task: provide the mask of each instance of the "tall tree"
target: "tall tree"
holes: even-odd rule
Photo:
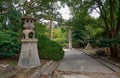
[[[108,38],[111,39],[116,39],[118,34],[118,32],[120,28],[120,1],[118,0],[108,0],[104,1],[104,2],[100,0],[96,0],[97,5],[100,11],[101,18],[103,19],[105,25],[105,29],[107,32],[106,33]],[[115,44],[111,43],[111,47],[110,48],[111,52],[111,56],[113,57],[117,57],[118,55],[117,44]]]

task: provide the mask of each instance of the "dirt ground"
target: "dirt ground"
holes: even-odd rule
[[[23,68],[19,67],[18,67],[17,63],[18,65],[18,57],[13,57],[15,58],[0,58],[0,67],[3,66],[1,67],[8,66],[13,67],[17,69],[17,71],[19,71]],[[49,60],[45,60],[41,59],[40,62],[41,63],[40,67],[44,66],[48,61]],[[0,68],[0,70],[1,70],[1,69]]]
[[[6,64],[14,66],[18,65],[17,64],[18,58],[16,57],[13,58],[13,57],[9,58],[0,58],[0,64]]]
[[[19,59],[15,57],[13,58],[0,58],[0,66],[1,64],[6,65],[17,66],[18,60]],[[41,59],[40,61],[42,66],[43,65],[48,61],[46,60]]]

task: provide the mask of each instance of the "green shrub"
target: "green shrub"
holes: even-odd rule
[[[46,31],[47,33],[48,31],[45,25],[44,25],[40,23],[36,22],[35,25],[36,26],[35,29],[36,33],[36,37],[38,40],[38,47],[39,55],[41,59],[52,60],[61,60],[62,59],[64,55],[64,50],[63,52],[62,46],[61,46],[57,43],[54,41],[52,41],[44,35],[46,35]]]
[[[100,47],[110,47],[111,40],[109,39],[102,39],[97,41],[96,42],[97,46]]]
[[[100,47],[111,47],[111,44],[120,44],[120,39],[103,39],[96,41],[97,46]]]
[[[19,33],[8,30],[3,30],[5,31],[0,31],[0,58],[9,57],[15,56],[19,51],[20,49],[20,44],[18,36],[18,34]]]
[[[63,58],[64,54],[64,52],[62,48],[59,44],[54,41],[51,41],[50,39],[43,35],[38,35],[37,33],[38,42],[38,46],[39,54],[41,59],[52,60],[57,60],[55,61],[60,60]]]

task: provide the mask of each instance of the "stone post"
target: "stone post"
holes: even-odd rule
[[[18,66],[26,68],[30,68],[39,66],[40,64],[40,60],[38,54],[37,44],[38,40],[35,38],[34,25],[34,21],[35,23],[36,19],[30,15],[26,15],[28,16],[24,16],[20,19],[24,20],[24,27],[25,29],[23,31],[23,35],[24,35],[22,40],[21,38],[22,48],[21,46],[21,51],[18,63]]]
[[[69,49],[72,50],[72,27],[70,26],[68,26],[68,37],[69,45]]]

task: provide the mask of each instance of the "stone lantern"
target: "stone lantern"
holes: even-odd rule
[[[88,41],[87,45],[85,49],[88,50],[92,49],[93,48],[91,44],[90,43],[90,37],[88,37]]]
[[[21,38],[22,47],[21,48],[21,52],[18,63],[18,66],[26,68],[30,68],[35,67],[40,65],[40,60],[38,54],[37,44],[38,40],[35,38],[34,25],[34,21],[35,23],[36,19],[30,15],[26,15],[28,16],[24,16],[21,18],[24,22],[24,25],[23,25],[25,29],[23,31],[23,35],[24,35],[22,40]]]

